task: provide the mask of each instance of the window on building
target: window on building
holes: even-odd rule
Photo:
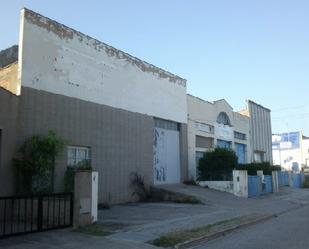
[[[70,167],[90,167],[91,165],[91,149],[90,147],[72,146],[68,146],[67,151],[68,159],[67,163],[69,168]]]
[[[217,147],[222,148],[232,149],[231,148],[231,142],[229,141],[222,140],[218,139],[217,142]]]
[[[255,162],[259,163],[264,161],[264,152],[260,151],[254,151],[254,162]]]
[[[196,167],[198,167],[200,159],[203,158],[204,154],[204,152],[196,151]]]
[[[238,158],[238,163],[243,164],[247,163],[246,162],[246,145],[244,144],[239,143],[235,143],[235,146],[236,154]]]
[[[231,126],[229,125],[231,125],[230,120],[228,116],[225,112],[220,112],[217,118],[217,123],[227,125]]]
[[[155,123],[155,127],[164,129],[173,130],[180,130],[180,124],[176,122],[171,121],[157,118],[154,119]]]
[[[201,148],[206,148],[208,149],[213,148],[214,140],[213,138],[200,136],[196,136],[196,147]]]
[[[237,139],[242,140],[246,140],[246,134],[234,131],[234,138]]]
[[[203,123],[197,122],[195,122],[195,126],[197,130],[208,133],[213,134],[214,134],[214,126]]]

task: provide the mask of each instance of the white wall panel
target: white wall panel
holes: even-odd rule
[[[31,11],[23,10],[21,16],[20,48],[21,70],[21,80],[23,86],[29,87],[97,103],[175,121],[182,123],[187,123],[186,84],[185,80],[105,44]]]

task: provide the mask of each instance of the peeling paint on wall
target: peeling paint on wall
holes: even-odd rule
[[[23,86],[29,87],[109,106],[174,121],[181,123],[187,123],[186,86],[186,80],[163,70],[85,35],[31,11],[24,9],[21,16],[21,34],[20,47],[22,52],[21,71],[21,81]]]
[[[79,32],[72,29],[66,26],[32,11],[25,8],[25,19],[29,22],[57,35],[61,39],[73,39],[75,35],[80,42],[92,47],[98,51],[104,50],[108,56],[118,58],[116,59],[125,60],[129,63],[138,67],[141,71],[156,74],[160,78],[166,78],[170,81],[186,87],[186,80],[181,78],[166,71],[141,60],[137,58],[115,48],[97,40]]]

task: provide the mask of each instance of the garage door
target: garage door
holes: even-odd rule
[[[168,121],[163,121],[159,120],[162,122],[156,122],[156,126],[161,126],[159,127],[155,127],[154,132],[154,184],[161,184],[180,183],[180,165],[179,132],[177,122],[176,125],[163,125],[164,123],[173,123]]]

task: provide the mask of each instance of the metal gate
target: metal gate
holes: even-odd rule
[[[296,173],[293,173],[292,178],[293,176],[293,187],[296,188],[301,188],[301,175]]]
[[[270,175],[264,175],[264,181],[262,190],[262,194],[272,193],[273,192],[272,187],[272,176]]]
[[[256,197],[260,195],[260,189],[261,181],[260,176],[248,176],[248,197]]]
[[[289,177],[288,172],[284,171],[278,171],[278,181],[279,187],[286,186],[290,185],[289,184]]]
[[[9,236],[43,231],[73,226],[72,225],[73,221],[73,193],[55,193],[57,194],[40,195],[15,197],[17,196],[9,197],[0,197],[0,238],[4,238]]]

